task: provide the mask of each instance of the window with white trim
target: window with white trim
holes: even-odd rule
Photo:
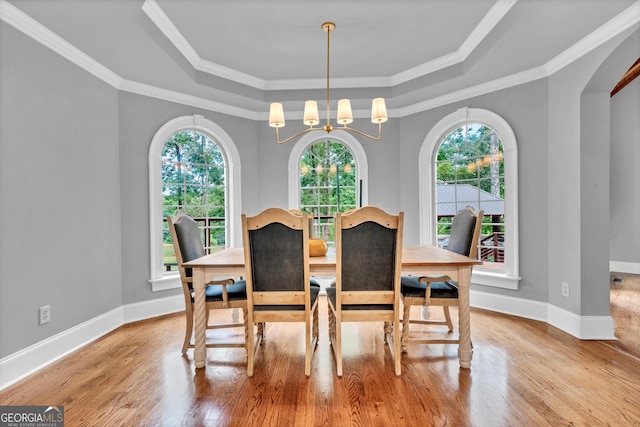
[[[181,211],[194,218],[201,228],[203,244],[207,254],[226,248],[228,237],[228,229],[226,197],[227,192],[225,159],[217,144],[210,138],[194,130],[176,132],[166,142],[162,152],[163,218],[174,216]],[[164,264],[166,271],[177,270],[175,255],[167,222],[163,221]]]
[[[337,212],[341,212],[358,207],[358,187],[356,162],[349,148],[338,141],[326,138],[309,146],[302,155],[299,166],[300,200],[300,210],[314,215],[314,225],[313,236],[323,238],[328,242],[333,242],[333,215]]]
[[[482,268],[493,268],[504,273],[504,221],[505,217],[504,206],[504,168],[502,143],[495,130],[479,123],[466,123],[452,131],[441,141],[435,160],[436,180],[436,196],[434,201],[437,223],[437,237],[438,245],[446,247],[448,240],[452,219],[457,212],[468,206],[484,213],[483,224],[479,238],[477,256],[483,263]]]
[[[174,215],[177,210],[181,209],[198,219],[203,227],[203,241],[206,247],[212,249],[235,246],[242,240],[240,223],[241,201],[240,190],[241,186],[240,161],[239,153],[230,137],[221,127],[199,115],[177,117],[164,124],[153,136],[149,150],[149,194],[150,206],[149,213],[150,235],[150,281],[153,291],[177,288],[181,286],[178,272],[166,267],[171,264],[172,243],[168,237],[165,219],[166,215]]]
[[[483,255],[487,263],[473,269],[472,283],[517,290],[519,281],[517,169],[517,146],[514,132],[504,119],[491,111],[475,108],[462,108],[440,120],[429,132],[420,151],[419,170],[421,243],[429,244],[445,244],[446,237],[447,212],[452,213],[468,205],[485,211],[486,218],[483,222]]]

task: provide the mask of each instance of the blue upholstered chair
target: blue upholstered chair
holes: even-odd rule
[[[247,310],[246,286],[245,281],[235,281],[231,278],[216,280],[208,284],[205,290],[207,315],[207,329],[214,329],[234,327],[241,327],[245,329],[245,339],[241,342],[207,342],[207,348],[228,347],[245,347],[247,328],[246,318]],[[172,239],[177,262],[180,273],[185,303],[186,321],[186,327],[184,343],[182,349],[184,355],[189,348],[195,347],[191,342],[193,331],[194,315],[193,311],[194,301],[193,281],[191,269],[183,267],[184,263],[205,255],[201,232],[196,221],[185,213],[179,212],[175,219],[169,216],[166,218]],[[244,321],[240,323],[230,323],[209,325],[209,309],[233,309],[235,308],[242,309]]]
[[[409,333],[409,324],[436,325],[446,325],[450,333],[454,329],[450,314],[449,307],[458,305],[458,284],[448,276],[401,276],[401,299],[403,303],[403,313],[402,350],[406,352],[410,343],[459,343],[459,339],[447,338],[410,338]],[[467,207],[455,215],[452,222],[447,250],[473,258],[477,255],[478,242],[482,224],[483,210],[475,212],[473,208]],[[442,306],[445,319],[410,319],[410,312],[411,306]]]
[[[348,213],[335,213],[336,278],[335,285],[327,288],[329,335],[336,363],[338,377],[343,375],[342,356],[342,322],[364,322],[381,321],[384,326],[383,332],[384,342],[388,344],[394,361],[394,369],[397,376],[401,374],[399,322],[400,310],[400,280],[402,249],[403,213],[391,215],[376,207],[370,206],[354,210]]]
[[[258,349],[264,338],[264,324],[268,322],[302,322],[305,326],[305,375],[310,377],[312,352],[316,346],[319,334],[318,321],[318,302],[319,286],[312,286],[309,270],[309,250],[308,245],[309,223],[307,214],[294,213],[278,208],[271,208],[251,217],[242,214],[243,240],[246,271],[247,295],[247,319],[250,335],[247,339],[248,362],[247,371],[248,376],[253,376],[255,359]]]

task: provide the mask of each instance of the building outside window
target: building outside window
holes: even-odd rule
[[[460,210],[467,206],[484,211],[483,224],[479,241],[478,256],[483,262],[483,267],[504,270],[504,259],[505,251],[504,242],[505,232],[504,185],[505,181],[504,170],[504,149],[498,134],[490,127],[477,123],[467,123],[451,131],[442,141],[438,149],[435,162],[436,178],[436,194],[435,203],[437,222],[437,241],[440,246],[446,247],[452,218]]]

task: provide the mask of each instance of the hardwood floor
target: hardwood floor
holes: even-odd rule
[[[14,385],[0,392],[0,405],[63,405],[67,426],[346,426],[557,426],[640,425],[640,362],[621,353],[599,341],[582,341],[544,323],[474,309],[471,314],[474,354],[471,370],[459,369],[456,345],[419,345],[411,347],[402,362],[402,377],[394,376],[390,351],[382,344],[382,324],[347,324],[344,329],[344,377],[337,378],[327,338],[326,299],[321,299],[320,340],[313,357],[311,377],[305,377],[303,330],[300,324],[268,324],[266,338],[257,359],[255,377],[246,377],[246,357],[243,349],[210,349],[206,369],[195,371],[192,350],[183,358],[180,353],[184,323],[182,313],[126,325]],[[215,334],[230,333],[216,329]]]
[[[617,339],[612,345],[619,350],[626,352],[636,357],[640,358],[640,275],[634,274],[612,272],[610,275],[610,293],[611,315],[614,320],[614,333]]]

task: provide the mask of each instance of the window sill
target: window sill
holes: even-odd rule
[[[472,273],[471,283],[481,285],[513,290],[518,290],[518,285],[521,278],[519,277],[508,276],[507,274],[500,272],[501,273],[484,270],[475,269]]]
[[[178,272],[173,272],[164,275],[160,278],[148,280],[150,281],[152,289],[152,292],[156,292],[168,290],[173,289],[181,288],[181,281],[180,276]]]

